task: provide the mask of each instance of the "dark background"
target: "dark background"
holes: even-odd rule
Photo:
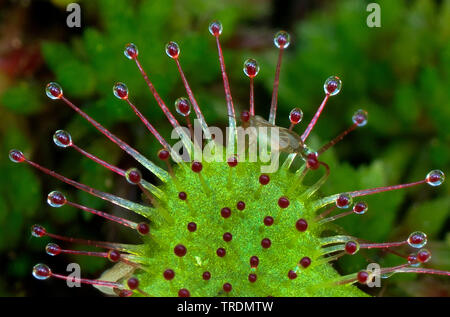
[[[343,81],[342,93],[331,99],[310,140],[316,148],[350,125],[353,112],[361,107],[369,112],[369,124],[353,133],[323,157],[332,169],[331,177],[323,189],[324,194],[412,181],[422,179],[430,169],[450,170],[449,94],[450,74],[450,1],[377,1],[381,6],[381,28],[369,28],[366,24],[368,1],[275,1],[263,0],[207,1],[194,0],[186,1],[78,1],[82,8],[82,28],[66,27],[66,6],[70,1],[7,1],[0,2],[0,151],[0,280],[0,296],[70,296],[101,295],[95,289],[85,286],[79,289],[68,289],[62,281],[37,281],[31,275],[31,267],[38,262],[48,263],[55,272],[63,273],[68,262],[80,263],[84,277],[95,278],[109,265],[105,260],[83,257],[59,256],[52,258],[45,254],[46,239],[30,238],[29,227],[38,222],[50,231],[76,237],[127,242],[136,241],[136,236],[94,217],[90,217],[73,208],[51,209],[44,200],[49,191],[59,189],[73,201],[120,215],[123,211],[28,168],[11,163],[7,156],[9,149],[18,148],[33,160],[90,186],[132,199],[139,194],[122,179],[71,150],[58,149],[50,139],[57,129],[69,130],[77,145],[125,169],[136,163],[60,102],[49,101],[44,92],[45,83],[53,80],[59,82],[68,96],[102,124],[155,161],[159,147],[128,107],[114,97],[111,89],[116,80],[127,83],[134,101],[164,136],[169,137],[170,129],[161,112],[149,111],[155,103],[134,65],[123,56],[123,46],[131,41],[138,45],[142,63],[168,106],[185,93],[173,62],[165,55],[164,46],[170,39],[180,44],[182,65],[208,123],[218,126],[226,125],[226,108],[215,43],[207,29],[209,22],[218,18],[225,28],[221,37],[237,114],[248,107],[248,80],[242,72],[243,61],[250,57],[258,60],[261,70],[255,81],[256,112],[268,116],[277,52],[273,45],[273,36],[280,28],[290,31],[292,42],[285,55],[281,74],[277,125],[288,126],[288,113],[294,107],[302,108],[306,120],[296,130],[300,133],[312,116],[323,97],[322,83],[330,75],[339,75]],[[351,216],[338,221],[346,231],[357,237],[379,242],[403,240],[411,231],[420,230],[427,232],[433,257],[429,267],[450,270],[450,237],[448,233],[450,204],[449,182],[438,188],[424,186],[368,197],[369,213],[361,217]],[[383,281],[383,289],[368,290],[371,294],[389,296],[448,296],[450,289],[448,278],[404,274]],[[344,258],[335,266],[343,273],[355,272],[366,266],[366,258],[386,266],[398,264],[400,259],[378,252],[361,252],[358,256]]]

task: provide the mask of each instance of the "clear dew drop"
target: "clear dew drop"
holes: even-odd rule
[[[221,34],[222,32],[222,26],[221,22],[217,21],[214,21],[210,23],[209,27],[209,31],[213,36],[217,36]]]
[[[280,31],[276,33],[274,37],[274,43],[277,48],[281,48],[285,49],[289,47],[290,43],[290,34],[285,31]]]
[[[123,99],[123,100],[128,98],[128,89],[126,85],[124,83],[118,82],[113,86],[113,90],[114,96],[118,98],[119,99]]]
[[[172,42],[167,43],[165,49],[166,54],[171,58],[173,58],[174,59],[179,57],[180,51],[179,45],[175,42],[171,41]]]
[[[71,135],[67,132],[63,130],[59,130],[54,133],[53,138],[54,143],[59,147],[65,148],[71,146],[72,144],[72,140]]]
[[[177,112],[178,113],[183,116],[187,116],[189,115],[191,110],[190,103],[188,99],[184,97],[179,97],[175,102],[175,108]]]
[[[51,99],[59,99],[62,97],[63,93],[62,87],[57,83],[55,82],[51,82],[47,84],[45,91],[46,91],[46,95]]]
[[[355,204],[353,208],[353,212],[356,214],[361,215],[366,213],[368,209],[368,206],[366,202],[359,202]]]
[[[25,158],[22,152],[18,150],[10,150],[9,154],[9,158],[12,162],[16,163],[20,163],[24,161],[25,159]]]
[[[54,243],[48,243],[46,247],[46,253],[51,256],[55,256],[61,253],[61,247],[58,245]]]
[[[426,181],[429,185],[434,187],[436,186],[440,186],[445,180],[445,174],[440,170],[434,170],[430,172],[429,172],[426,177]]]
[[[132,43],[130,43],[126,45],[124,50],[124,54],[127,58],[131,60],[136,58],[138,55],[138,49],[136,45]]]
[[[343,193],[345,194],[340,194],[336,200],[336,206],[341,209],[345,209],[349,207],[352,203],[352,197],[348,194]]]
[[[256,60],[252,59],[247,59],[244,63],[243,70],[246,76],[252,78],[258,75],[259,71],[259,66]]]
[[[66,198],[61,192],[57,191],[53,191],[49,193],[47,197],[47,203],[52,207],[58,208],[63,206],[66,204],[67,200]]]
[[[342,82],[339,77],[335,76],[331,76],[327,78],[324,84],[324,89],[325,93],[330,95],[331,96],[337,95],[340,91],[342,87]]]
[[[49,267],[47,265],[43,264],[37,264],[33,267],[32,274],[36,279],[40,280],[44,280],[48,279],[51,275],[51,271]]]
[[[296,124],[300,123],[303,117],[303,113],[301,109],[299,108],[295,108],[293,109],[292,109],[289,115],[289,119],[292,124]]]
[[[362,127],[366,125],[368,121],[368,113],[364,110],[360,110],[362,109],[358,110],[357,110],[352,117],[352,119],[353,123],[357,125],[358,127]]]
[[[414,248],[420,248],[424,247],[427,243],[427,235],[423,232],[417,231],[412,233],[411,233],[408,238],[407,241],[410,246]]]

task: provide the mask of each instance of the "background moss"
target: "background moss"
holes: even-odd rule
[[[307,122],[323,97],[322,83],[329,75],[336,74],[343,79],[343,91],[332,99],[310,140],[317,148],[349,125],[353,111],[364,107],[369,113],[369,124],[351,135],[324,156],[332,169],[331,177],[322,190],[325,194],[422,179],[432,167],[450,171],[450,113],[448,88],[450,84],[450,1],[377,1],[381,6],[381,28],[368,28],[365,22],[367,1],[270,1],[266,0],[204,1],[199,0],[133,1],[79,1],[82,7],[82,29],[69,29],[65,25],[67,1],[34,1],[26,6],[11,0],[0,5],[0,116],[0,188],[0,268],[5,274],[0,279],[0,295],[19,296],[41,294],[98,295],[92,288],[68,289],[58,281],[38,282],[30,277],[31,266],[40,261],[49,263],[57,271],[63,272],[67,263],[75,261],[81,264],[84,277],[97,277],[104,267],[104,260],[59,256],[51,259],[44,253],[45,242],[30,238],[29,229],[33,223],[41,223],[51,231],[89,238],[131,242],[136,238],[116,226],[69,208],[53,209],[46,205],[45,196],[52,189],[61,189],[74,201],[119,214],[124,211],[115,209],[101,201],[24,167],[13,165],[7,158],[8,149],[19,148],[36,161],[82,182],[132,199],[138,194],[121,179],[72,151],[57,149],[50,140],[54,131],[61,128],[68,129],[77,145],[126,169],[136,164],[68,108],[47,99],[42,91],[49,80],[60,82],[67,95],[101,123],[154,160],[159,146],[127,107],[113,96],[111,89],[115,81],[127,82],[133,100],[164,136],[169,136],[169,127],[155,103],[135,66],[123,56],[123,45],[132,41],[139,46],[141,61],[161,95],[169,106],[185,92],[174,64],[164,53],[164,45],[172,39],[181,45],[181,63],[208,122],[218,126],[226,125],[226,109],[215,44],[206,28],[211,20],[220,19],[224,26],[223,38],[227,68],[238,113],[248,107],[248,81],[242,72],[242,62],[249,57],[258,59],[261,69],[255,86],[257,111],[267,117],[277,54],[272,41],[273,34],[282,27],[291,33],[292,41],[284,60],[280,83],[278,125],[288,126],[288,112],[295,106],[302,107]],[[352,235],[372,241],[402,240],[410,231],[423,230],[429,234],[434,268],[450,269],[448,222],[450,209],[449,182],[437,189],[421,187],[369,197],[369,213],[361,217],[352,216],[339,220],[339,224]],[[449,279],[403,275],[384,281],[383,295],[417,296],[422,295],[449,295]],[[343,258],[336,267],[344,273],[353,272],[365,266],[366,258],[384,265],[394,265],[398,259],[379,252],[362,252],[359,256]]]

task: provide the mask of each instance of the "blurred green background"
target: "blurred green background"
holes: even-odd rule
[[[251,57],[258,60],[261,70],[255,81],[256,112],[268,116],[277,52],[273,45],[273,34],[281,28],[289,31],[292,39],[283,63],[280,82],[278,124],[287,127],[289,111],[294,107],[302,107],[306,121],[295,129],[300,133],[312,116],[323,97],[323,82],[329,75],[339,75],[343,81],[342,93],[331,99],[310,140],[317,147],[329,140],[351,124],[351,114],[361,107],[369,112],[369,124],[353,133],[323,157],[333,171],[322,192],[328,194],[422,179],[431,168],[450,172],[450,40],[450,0],[377,1],[381,6],[381,28],[369,28],[366,24],[368,0],[291,1],[247,0],[219,1],[188,0],[142,1],[78,1],[82,8],[82,28],[66,27],[66,5],[72,1],[6,1],[0,3],[0,151],[0,289],[0,296],[65,295],[70,296],[101,295],[94,288],[68,289],[62,281],[39,282],[31,277],[31,267],[38,262],[48,263],[56,272],[63,273],[68,262],[80,262],[83,277],[96,278],[108,264],[102,259],[62,256],[51,258],[45,254],[46,239],[30,238],[30,225],[40,223],[52,232],[92,239],[131,242],[136,240],[135,234],[69,207],[54,210],[45,203],[46,196],[51,190],[60,189],[73,201],[121,215],[123,211],[28,168],[11,163],[7,154],[11,148],[20,149],[33,160],[93,187],[132,199],[139,194],[122,179],[69,149],[59,149],[52,143],[52,134],[58,129],[68,129],[77,145],[125,169],[137,164],[62,103],[49,100],[44,93],[45,83],[55,80],[61,84],[66,94],[89,114],[151,159],[155,159],[159,146],[128,107],[113,96],[112,87],[116,81],[126,82],[133,100],[164,136],[170,137],[169,125],[160,111],[154,111],[156,104],[134,64],[123,56],[124,45],[131,41],[139,46],[141,62],[168,106],[185,93],[174,63],[165,55],[164,46],[171,39],[181,46],[181,63],[208,122],[217,126],[226,126],[226,108],[215,43],[207,28],[210,21],[217,19],[223,23],[222,41],[237,113],[248,108],[248,80],[241,71],[244,60]],[[427,232],[433,257],[430,267],[450,270],[450,236],[449,232],[450,187],[448,182],[438,188],[424,186],[368,197],[369,211],[365,216],[351,216],[337,221],[349,234],[372,241],[398,241],[416,229]],[[450,296],[450,281],[445,278],[404,274],[383,281],[384,288],[367,290],[370,294],[384,296]],[[335,266],[343,273],[355,272],[374,260],[384,266],[398,264],[401,259],[380,252],[372,251],[341,259]]]

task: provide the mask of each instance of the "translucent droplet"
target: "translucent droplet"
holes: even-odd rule
[[[15,163],[20,163],[24,161],[25,159],[25,158],[22,152],[18,150],[10,150],[9,155],[10,160]]]
[[[32,274],[36,279],[40,280],[44,280],[48,279],[51,275],[51,271],[49,267],[47,265],[43,264],[37,264],[33,267]]]
[[[61,253],[61,247],[56,244],[52,243],[48,243],[46,247],[46,252],[48,255],[55,256]]]
[[[67,200],[66,198],[61,192],[57,191],[53,191],[49,193],[47,199],[47,203],[52,207],[58,208],[63,206],[66,204]]]
[[[217,21],[214,21],[210,23],[209,27],[209,31],[213,36],[217,36],[221,34],[222,32],[222,26],[221,22]]]
[[[54,133],[53,138],[54,143],[59,147],[65,148],[71,146],[72,144],[72,142],[71,135],[67,132],[63,130],[59,130]]]
[[[336,200],[336,205],[338,208],[345,209],[349,207],[352,203],[352,197],[348,194],[343,193],[345,194],[340,194]]]
[[[358,127],[362,127],[366,125],[368,121],[368,114],[365,110],[361,110],[361,109],[355,112],[352,118],[353,123],[357,125]]]
[[[44,236],[46,233],[46,232],[45,228],[39,225],[33,225],[31,228],[31,234],[35,237],[39,238]]]
[[[420,266],[420,263],[417,258],[417,254],[413,253],[412,253],[410,254],[409,254],[407,258],[408,262],[412,267],[416,267]]]
[[[57,83],[53,82],[51,82],[47,84],[46,89],[46,94],[49,98],[54,99],[59,99],[62,97],[63,93],[62,87]]]
[[[427,235],[423,232],[417,231],[412,233],[411,233],[408,238],[407,241],[410,246],[414,248],[420,248],[424,247],[427,243]]]
[[[274,37],[274,43],[277,48],[288,48],[290,44],[290,34],[285,31],[280,31],[276,33]]]
[[[289,119],[292,124],[296,124],[300,123],[303,117],[303,113],[301,109],[299,108],[295,108],[293,109],[292,109],[289,115]]]
[[[175,42],[170,41],[166,46],[165,50],[167,55],[172,58],[174,59],[178,57],[180,52],[180,50],[178,44]]]
[[[444,182],[445,178],[445,174],[440,170],[433,170],[427,174],[426,179],[427,183],[433,187],[441,185]]]
[[[379,276],[383,279],[386,279],[390,277],[396,273],[394,272],[387,272],[389,273],[384,273]]]
[[[353,210],[354,213],[360,215],[366,213],[368,209],[368,207],[367,203],[363,202],[359,202],[354,205]]]
[[[124,54],[127,58],[131,60],[136,58],[138,55],[138,49],[136,45],[132,43],[130,43],[126,45],[124,50]]]
[[[179,97],[175,102],[175,106],[176,110],[180,115],[184,116],[188,116],[190,113],[191,109],[190,104],[188,99],[184,97]]]
[[[426,263],[430,261],[431,259],[431,252],[429,250],[425,249],[420,249],[417,254],[417,258],[420,263]]]
[[[246,75],[251,78],[255,77],[259,72],[259,66],[256,60],[252,59],[247,59],[244,63],[244,65],[243,70]]]
[[[128,98],[128,89],[126,85],[124,83],[118,82],[113,87],[113,92],[115,96],[119,99],[123,99],[124,100]]]
[[[331,94],[329,95],[333,96],[339,93],[342,87],[342,82],[339,77],[335,76],[329,76],[331,77],[327,78],[324,84],[324,90],[326,94]]]
[[[131,168],[127,170],[125,176],[127,181],[131,184],[135,185],[141,182],[142,178],[141,172],[137,169],[135,168]]]

